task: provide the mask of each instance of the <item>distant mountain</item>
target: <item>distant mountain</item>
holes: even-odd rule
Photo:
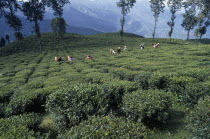
[[[66,31],[70,33],[74,33],[86,35],[90,35],[95,34],[102,33],[101,31],[97,31],[93,29],[83,27],[79,27],[68,25]],[[4,18],[0,18],[0,37],[5,37],[5,36],[7,33],[10,37],[11,35],[11,40],[13,40],[15,39],[13,34],[14,34],[13,30],[5,23],[5,19]],[[23,29],[21,31],[24,35],[25,36],[31,35],[33,30],[33,23],[30,22],[23,17],[20,17],[21,20],[23,25]],[[44,20],[40,22],[40,29],[42,33],[51,32],[52,32],[50,25],[50,20]]]
[[[82,34],[93,34],[101,32],[118,32],[120,29],[120,23],[121,13],[120,9],[116,5],[117,0],[71,0],[71,4],[66,5],[64,8],[64,12],[63,16],[69,26],[67,31]],[[137,0],[134,6],[126,17],[125,32],[134,33],[146,37],[152,37],[152,34],[154,26],[154,19],[153,14],[150,9],[150,4],[148,0]],[[157,38],[168,38],[169,27],[167,25],[167,21],[169,21],[171,15],[169,9],[165,7],[165,13],[160,14],[157,26],[156,35]],[[187,34],[185,30],[181,27],[181,23],[183,19],[181,14],[183,13],[179,11],[176,15],[177,17],[175,20],[175,27],[174,32],[172,35],[173,38],[185,39]],[[41,28],[42,32],[51,31],[49,25],[49,21],[54,17],[53,12],[50,8],[46,8],[45,19],[43,23],[41,21]],[[31,26],[27,30],[24,26],[24,32],[30,34],[31,30],[32,30]],[[209,38],[210,34],[210,29],[209,27],[207,34],[202,37],[204,38]],[[193,31],[191,31],[190,37],[194,39]],[[18,15],[25,18],[21,12],[19,12]],[[23,20],[25,24],[29,24],[28,21]],[[12,31],[7,28],[9,27],[4,27],[8,29],[8,33]],[[0,27],[0,32],[1,30],[2,27]],[[2,23],[1,19],[0,23]]]
[[[108,21],[103,24],[109,25],[110,22],[112,22],[112,26],[115,27],[115,31],[119,31],[120,29],[120,23],[121,13],[120,9],[116,6],[116,2],[119,0],[84,0],[80,1],[76,0],[72,0],[71,5],[66,6],[65,10],[72,8],[73,8],[86,15],[96,18],[100,20],[104,20]],[[148,0],[137,0],[137,1],[134,6],[130,11],[130,13],[126,16],[125,31],[128,32],[133,33],[147,37],[152,37],[153,27],[154,29],[154,18],[150,8],[150,4]],[[161,38],[168,38],[169,27],[167,26],[167,22],[171,19],[171,14],[168,8],[166,7],[164,13],[160,14],[159,20],[157,25],[156,36],[156,37]],[[187,34],[185,30],[181,27],[181,24],[183,19],[181,14],[182,14],[183,9],[175,15],[178,17],[175,20],[175,27],[174,32],[172,37],[174,38],[185,39]],[[210,29],[209,27],[207,34],[202,37],[206,38],[210,36]],[[72,16],[71,21],[75,20],[75,18],[79,18],[79,16],[75,17],[74,17],[72,12]],[[190,35],[192,39],[193,38],[194,38],[193,34],[192,30]],[[99,28],[95,28],[93,29],[100,30]],[[86,25],[82,25],[80,26],[85,26],[86,28]],[[85,20],[82,21],[85,22]]]

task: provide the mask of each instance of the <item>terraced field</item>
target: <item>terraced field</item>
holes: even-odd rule
[[[192,41],[188,43],[181,40],[174,40],[170,44],[168,39],[157,39],[153,40],[130,34],[126,34],[125,41],[120,43],[119,35],[112,33],[88,36],[84,36],[73,34],[67,34],[64,40],[60,42],[51,34],[43,34],[42,41],[42,50],[39,50],[34,36],[31,36],[19,42],[14,42],[2,49],[1,48],[0,67],[0,123],[0,138],[20,137],[25,138],[80,138],[84,137],[89,138],[175,138],[187,138],[193,135],[197,136],[190,132],[190,117],[197,107],[198,101],[202,99],[205,101],[209,100],[210,90],[210,44],[198,44]],[[119,54],[113,55],[109,55],[109,49],[123,48],[124,44],[128,47],[128,51],[123,51]],[[206,129],[203,136],[209,137],[209,120],[208,119]],[[63,60],[57,64],[54,60],[54,56],[61,56]],[[157,49],[153,48],[152,44],[157,42],[161,44]],[[67,55],[73,56],[74,61],[67,61]],[[140,49],[140,43],[146,43],[145,49]],[[93,56],[93,60],[84,59],[90,54]],[[204,104],[209,106],[209,102]]]

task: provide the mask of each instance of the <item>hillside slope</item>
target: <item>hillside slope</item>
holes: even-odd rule
[[[176,139],[200,136],[201,135],[207,136],[209,132],[203,132],[195,134],[191,133],[188,127],[191,125],[192,130],[202,129],[201,131],[208,129],[209,118],[204,118],[209,116],[210,84],[210,52],[208,44],[198,44],[194,42],[190,42],[186,45],[186,41],[174,39],[169,44],[169,39],[148,39],[132,34],[125,34],[124,42],[121,42],[118,33],[111,33],[92,35],[66,34],[62,42],[51,33],[43,33],[41,39],[42,49],[40,49],[36,36],[30,36],[25,38],[19,42],[15,41],[1,49],[0,66],[0,138],[21,138],[25,139],[30,138],[62,139],[69,138],[129,138]],[[114,55],[109,54],[109,50],[118,48],[121,47],[121,52]],[[195,125],[193,118],[204,123],[201,125]],[[159,48],[153,48],[151,44],[160,43]],[[55,62],[56,55],[63,59],[59,62]],[[141,43],[145,43],[145,49],[139,49]],[[72,56],[74,61],[68,61],[66,56]],[[87,55],[92,55],[92,60],[86,59]],[[126,45],[128,49],[125,52],[122,47]]]

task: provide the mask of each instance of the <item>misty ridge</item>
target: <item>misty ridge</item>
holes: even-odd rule
[[[121,13],[120,8],[118,8],[116,4],[117,0],[71,0],[70,3],[65,5],[63,13],[63,17],[68,25],[67,28],[67,32],[89,35],[93,34],[109,32],[120,32],[120,25]],[[151,11],[150,4],[149,0],[137,0],[136,2],[126,17],[124,28],[124,32],[132,33],[143,36],[147,38],[151,38],[152,36],[154,25],[154,19],[153,14]],[[171,14],[168,7],[166,1],[165,3],[166,7],[164,9],[164,13],[160,13],[158,20],[156,31],[156,38],[169,38],[168,33],[170,29],[167,24],[171,17]],[[176,14],[175,24],[173,34],[173,38],[182,39],[186,39],[187,33],[181,25],[183,18],[182,14],[184,13],[184,9],[179,10]],[[46,11],[45,13],[44,20],[40,22],[41,33],[47,32],[52,32],[50,25],[50,20],[54,18],[53,11],[51,8],[46,7]],[[26,18],[21,11],[15,14],[17,14],[21,19],[24,25],[22,31],[25,36],[31,35],[33,28],[33,24],[26,20]],[[1,26],[0,31],[1,32],[0,37],[5,36],[5,34],[9,34],[13,35],[12,30],[5,22],[4,19],[0,19]],[[190,38],[193,39],[195,38],[194,34],[194,30],[191,30],[190,34]],[[210,34],[207,30],[207,33],[202,37],[207,39]]]

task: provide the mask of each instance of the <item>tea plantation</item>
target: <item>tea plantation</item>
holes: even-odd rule
[[[131,34],[125,34],[125,41],[121,42],[117,33],[110,33],[86,36],[74,34],[66,34],[64,40],[60,41],[51,33],[42,34],[41,43],[40,45],[34,36],[28,37],[18,42],[14,42],[0,49],[0,138],[4,139],[15,138],[27,139],[30,138],[49,138],[68,139],[73,138],[77,139],[84,138],[134,138],[141,139],[145,138],[158,139],[182,139],[193,138],[206,139],[210,138],[210,45],[207,39],[198,44],[194,41],[186,42],[182,40],[173,39],[171,44],[168,39],[150,39]],[[110,55],[109,50],[121,47],[122,51],[120,54]],[[61,56],[63,60],[57,64],[54,60],[55,56]],[[73,56],[74,61],[67,61],[67,55]],[[152,43],[160,43],[159,48],[153,48]],[[140,43],[146,43],[145,49],[140,49]],[[92,55],[93,60],[85,59],[87,55]],[[127,51],[122,50],[125,45],[129,48]]]

